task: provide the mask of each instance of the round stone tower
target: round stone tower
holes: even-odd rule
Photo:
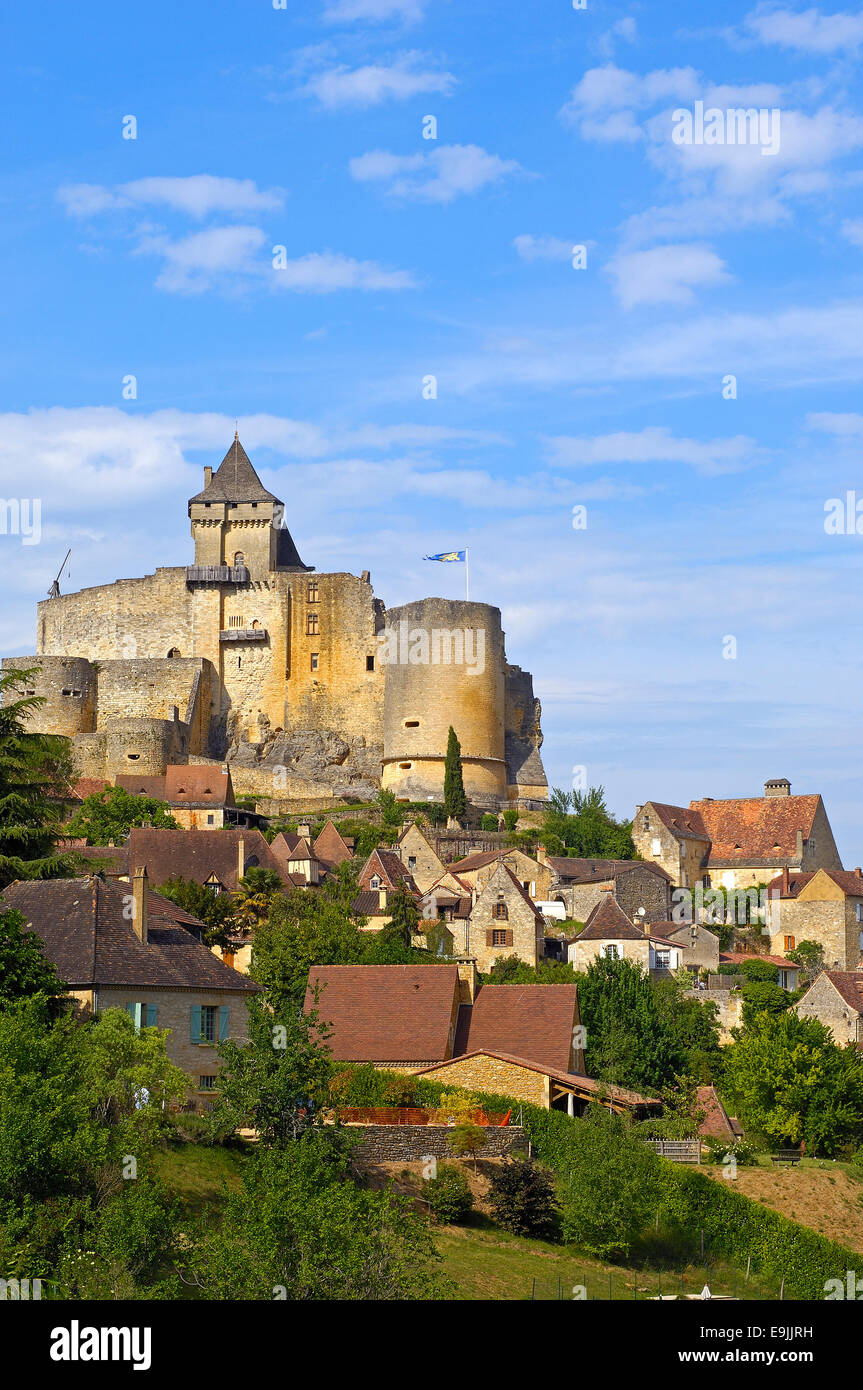
[[[478,805],[495,806],[506,801],[505,728],[505,655],[500,609],[480,603],[430,598],[387,610],[385,631],[381,636],[381,659],[385,666],[384,741],[382,785],[401,799],[442,801],[448,729],[452,725],[460,742],[465,789],[469,799]]]
[[[3,664],[4,673],[15,669],[32,671],[21,693],[37,695],[45,703],[33,710],[26,721],[31,728],[69,737],[93,731],[96,726],[97,684],[97,671],[90,661],[80,657],[39,656],[4,659]]]

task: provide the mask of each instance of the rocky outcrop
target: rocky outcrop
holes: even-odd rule
[[[278,729],[268,733],[261,743],[236,740],[228,747],[227,760],[233,767],[254,769],[263,771],[284,768],[286,776],[293,782],[300,780],[316,785],[330,785],[337,796],[348,793],[363,797],[374,798],[380,786],[382,749],[380,745],[368,744],[362,736],[347,739],[335,731],[296,730],[288,731]]]

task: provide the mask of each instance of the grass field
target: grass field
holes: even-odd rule
[[[761,1156],[757,1167],[739,1167],[735,1188],[745,1196],[757,1201],[837,1242],[863,1252],[863,1182],[851,1165],[830,1160],[803,1159],[799,1167],[790,1168],[773,1164],[768,1156]],[[723,1181],[721,1167],[704,1165],[700,1170],[719,1181]]]

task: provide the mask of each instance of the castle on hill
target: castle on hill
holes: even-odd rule
[[[4,659],[2,668],[36,668],[27,689],[46,701],[32,716],[32,727],[71,738],[79,776],[113,779],[121,774],[162,775],[171,763],[229,763],[236,792],[283,800],[334,795],[370,796],[381,786],[411,800],[442,800],[447,731],[451,724],[460,738],[466,791],[473,803],[491,808],[546,800],[548,789],[541,759],[540,708],[529,673],[507,663],[499,608],[479,603],[428,597],[388,610],[374,594],[369,574],[321,573],[303,562],[284,519],[284,503],[265,489],[237,436],[217,469],[204,468],[204,487],[188,503],[195,562],[61,596],[58,590],[38,605],[36,655]]]

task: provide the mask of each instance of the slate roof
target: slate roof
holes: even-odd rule
[[[644,869],[673,883],[672,876],[660,866],[649,861],[550,857],[547,862],[553,869],[559,879],[569,882],[586,884],[614,880],[635,869]]]
[[[772,859],[793,857],[796,853],[797,831],[801,832],[804,839],[810,838],[814,817],[821,803],[820,794],[797,796],[780,796],[692,802],[689,811],[702,821],[711,844],[708,863],[744,862],[748,859]]]
[[[55,964],[58,975],[72,988],[109,985],[160,988],[188,988],[211,991],[254,992],[261,987],[224,964],[183,925],[182,920],[204,926],[157,894],[149,894],[148,943],[141,942],[125,913],[130,887],[95,877],[12,883],[2,894],[4,904],[21,912],[32,930],[41,938],[46,957]]]
[[[450,1026],[458,990],[458,971],[456,965],[384,966],[312,966],[304,1006],[307,1013],[314,1005],[313,986],[316,982],[322,986],[317,1007],[321,1022],[333,1025],[328,1044],[337,1060],[386,1062],[443,1060],[449,1055],[451,1044]]]
[[[222,462],[214,472],[208,485],[198,494],[191,498],[189,504],[204,502],[249,502],[266,501],[277,503],[281,501],[264,488],[240,441],[235,437]]]

